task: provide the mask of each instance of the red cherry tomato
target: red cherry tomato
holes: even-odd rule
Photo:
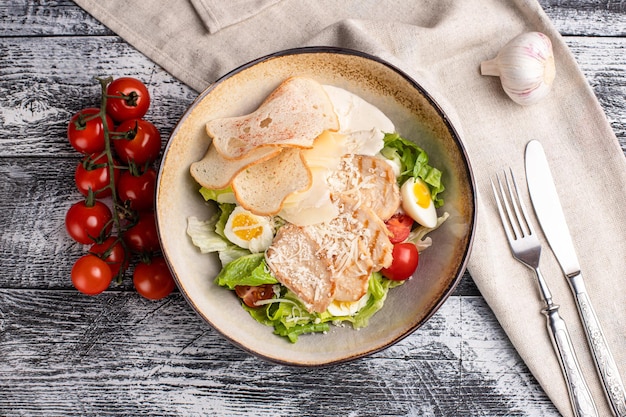
[[[111,195],[111,188],[108,188],[110,181],[110,172],[108,166],[107,155],[103,154],[94,159],[97,155],[86,156],[77,166],[75,173],[75,182],[79,191],[87,197],[90,188],[98,198],[106,197]],[[114,167],[114,182],[117,182],[119,175],[119,169]]]
[[[144,83],[135,78],[129,77],[123,77],[114,80],[108,86],[106,91],[107,97],[106,113],[117,122],[130,119],[143,117],[147,112],[150,105],[150,96],[147,88]]]
[[[113,277],[117,276],[121,272],[125,271],[129,265],[129,258],[124,247],[119,239],[113,236],[110,236],[101,243],[96,243],[89,249],[89,253],[93,254],[104,260],[111,270]]]
[[[100,201],[94,201],[93,205],[89,205],[84,201],[79,201],[70,207],[66,214],[65,223],[68,234],[76,241],[83,244],[92,244],[100,237],[110,234],[112,227],[112,213],[108,206]]]
[[[271,284],[265,284],[258,286],[236,286],[235,289],[236,294],[238,295],[247,306],[252,308],[259,307],[256,303],[261,300],[265,300],[270,299],[274,296],[273,285]]]
[[[384,268],[380,271],[384,276],[392,280],[404,280],[409,278],[414,273],[418,266],[419,256],[416,246],[412,243],[398,243],[394,245],[392,253],[393,261],[389,268]]]
[[[152,209],[154,205],[156,182],[157,175],[155,169],[149,167],[141,175],[135,175],[130,171],[125,171],[120,177],[117,187],[118,196],[121,202],[127,202],[130,208],[137,211],[143,211]]]
[[[68,139],[72,147],[80,153],[86,154],[101,153],[105,148],[105,143],[103,123],[101,117],[93,117],[101,111],[97,108],[87,108],[77,113],[72,116],[68,125],[67,133]],[[109,129],[113,129],[113,121],[107,114],[106,118]]]
[[[82,293],[89,295],[95,295],[101,293],[109,287],[113,276],[111,269],[106,262],[96,256],[91,254],[87,254],[78,259],[74,265],[71,272],[71,277],[72,283],[76,289]]]
[[[388,229],[392,235],[390,238],[391,243],[395,243],[394,244],[402,242],[407,239],[409,235],[414,222],[412,218],[406,214],[400,213],[395,213],[392,217],[388,219],[385,223]]]
[[[125,137],[117,137],[113,142],[116,153],[123,163],[128,163],[132,160],[136,165],[140,167],[157,159],[159,155],[161,147],[161,139],[159,131],[152,123],[142,119],[132,119],[123,122],[117,127],[117,132],[121,133],[125,132]]]
[[[148,211],[139,213],[139,218],[136,224],[131,227],[125,232],[123,236],[127,246],[134,252],[147,253],[157,251],[160,249],[160,244],[156,224],[155,216],[153,211]]]
[[[176,285],[169,269],[163,257],[153,257],[149,263],[140,263],[135,267],[133,275],[133,283],[138,293],[147,299],[158,300],[168,296],[174,289]]]

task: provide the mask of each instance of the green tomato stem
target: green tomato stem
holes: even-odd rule
[[[121,224],[120,206],[115,185],[115,166],[111,146],[111,131],[107,121],[106,114],[107,95],[106,92],[107,86],[113,81],[113,77],[108,77],[104,78],[96,78],[100,84],[102,93],[101,96],[100,110],[99,115],[102,121],[103,130],[105,142],[105,148],[104,152],[107,157],[107,163],[109,174],[109,183],[108,187],[111,189],[111,193],[113,213],[113,219],[116,232],[118,237],[121,237],[124,231]],[[124,217],[128,216],[125,212]],[[122,239],[122,245],[125,245]]]

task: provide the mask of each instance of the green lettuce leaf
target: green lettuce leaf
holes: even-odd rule
[[[319,313],[313,313],[309,312],[295,294],[281,285],[281,294],[276,298],[266,301],[259,307],[251,308],[242,303],[242,307],[248,311],[251,316],[260,323],[274,328],[274,333],[287,338],[292,343],[297,342],[299,335],[310,333],[325,332],[329,331],[331,323],[337,325],[343,322],[349,322],[356,329],[367,326],[371,317],[383,307],[389,289],[404,283],[399,281],[392,281],[385,278],[379,273],[375,273],[370,277],[368,290],[369,298],[365,306],[352,316],[334,316],[327,312]]]
[[[252,317],[260,323],[270,326],[274,328],[274,333],[280,336],[285,337],[292,343],[296,343],[300,335],[310,333],[325,332],[330,329],[330,315],[326,313],[321,314],[308,312],[302,303],[295,294],[284,287],[281,287],[281,295],[277,298],[269,301],[265,304],[259,307],[251,308],[242,303],[243,308],[247,310]]]
[[[263,253],[256,253],[239,257],[226,264],[217,276],[215,280],[219,286],[226,287],[232,290],[237,286],[241,285],[252,286],[257,286],[265,284],[276,284],[278,282],[269,272],[265,262]]]
[[[228,203],[235,204],[236,200],[231,186],[224,189],[214,190],[216,189],[209,189],[205,187],[201,187],[199,191],[200,193],[206,201],[215,201],[219,203]]]
[[[215,232],[222,237],[227,240],[227,239],[224,233],[225,226],[227,222],[229,217],[234,210],[236,206],[235,204],[223,203],[218,205],[220,213],[218,218],[215,224]]]
[[[233,260],[245,255],[250,254],[249,250],[241,248],[228,240],[224,233],[224,228],[229,216],[236,205],[223,203],[225,204],[218,204],[218,213],[208,220],[202,221],[194,216],[188,218],[187,234],[191,237],[192,243],[200,249],[201,253],[206,253],[217,252],[222,266],[225,266]]]
[[[206,221],[201,221],[196,217],[192,216],[188,218],[187,233],[190,236],[192,243],[200,249],[201,253],[219,252],[227,249],[230,244],[226,239],[215,232],[215,226],[220,216],[219,212],[210,219]]]
[[[442,182],[442,174],[440,170],[429,165],[429,158],[426,152],[421,148],[412,142],[403,138],[396,133],[386,133],[384,139],[384,146],[381,153],[384,157],[393,161],[401,167],[401,173],[397,180],[400,186],[410,177],[417,177],[422,179],[429,187],[431,195],[436,207],[440,207],[445,203],[439,195],[445,188]]]
[[[390,288],[403,284],[403,281],[392,281],[382,276],[382,273],[376,272],[369,278],[368,287],[369,298],[365,306],[358,311],[352,316],[338,318],[342,321],[349,321],[355,329],[366,327],[369,323],[370,318],[383,307],[385,301]],[[336,317],[333,321],[337,321]]]
[[[250,251],[233,244],[229,244],[227,248],[218,252],[218,254],[222,267],[226,266],[228,264],[234,260],[246,255],[250,254]]]

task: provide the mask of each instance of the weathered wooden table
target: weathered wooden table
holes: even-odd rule
[[[5,0],[0,3],[0,347],[0,416],[40,415],[45,416],[165,415],[358,416],[402,415],[423,416],[558,416],[557,412],[520,359],[467,273],[454,294],[425,326],[392,348],[351,363],[322,369],[291,368],[262,361],[229,344],[199,318],[178,292],[159,302],[148,301],[135,294],[130,281],[97,297],[83,296],[72,288],[69,277],[70,267],[84,249],[67,238],[64,228],[65,210],[80,197],[73,185],[73,172],[78,157],[66,140],[65,131],[68,119],[76,110],[96,104],[100,93],[92,77],[133,75],[149,83],[154,104],[147,117],[160,128],[165,142],[176,121],[198,93],[180,83],[68,0]],[[626,151],[626,3],[619,1],[575,0],[541,0],[541,4],[563,35],[597,95]]]

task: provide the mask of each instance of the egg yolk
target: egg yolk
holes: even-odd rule
[[[232,230],[235,235],[241,239],[245,241],[249,241],[261,235],[263,231],[263,229],[255,219],[250,217],[245,214],[238,214],[233,218],[232,225]]]
[[[413,188],[413,193],[416,198],[416,201],[419,206],[423,208],[428,208],[429,204],[430,206],[431,198],[430,193],[428,188],[425,184],[420,181],[415,181]]]

